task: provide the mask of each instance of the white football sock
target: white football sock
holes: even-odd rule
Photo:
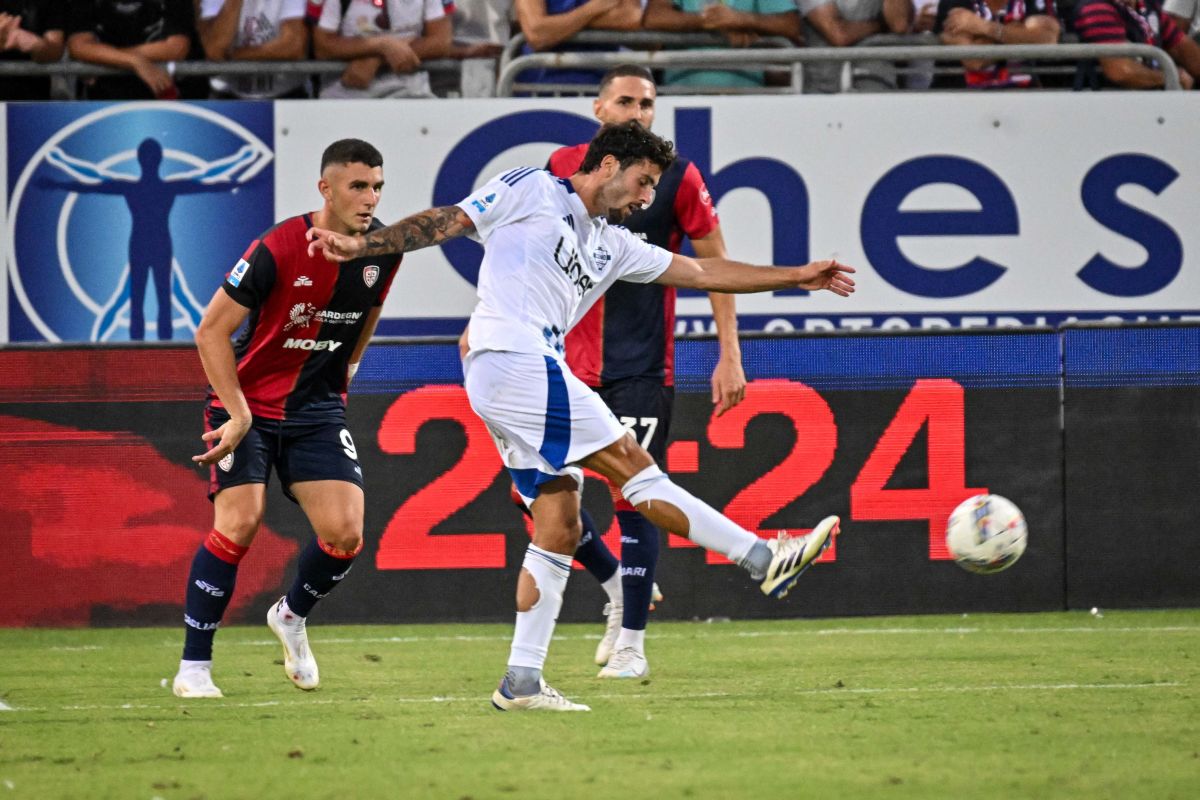
[[[617,569],[612,576],[601,584],[609,599],[615,605],[623,605],[623,593],[620,568],[619,564]]]
[[[518,611],[516,615],[516,625],[508,662],[509,666],[526,667],[540,670],[544,664],[562,602],[563,594],[571,569],[572,556],[553,553],[529,544],[522,566],[533,578],[540,596],[537,602],[527,611]]]
[[[754,533],[745,530],[711,507],[672,482],[657,466],[652,465],[631,478],[622,488],[622,493],[627,500],[636,507],[647,502],[660,501],[676,507],[687,517],[690,530],[687,537],[702,547],[720,553],[733,561],[740,563],[759,539]]]
[[[632,647],[639,653],[644,654],[644,646],[645,630],[636,630],[628,629],[623,627],[620,632],[614,646],[614,652],[628,647]]]

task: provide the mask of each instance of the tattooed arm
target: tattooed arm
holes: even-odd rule
[[[444,206],[420,212],[384,228],[361,235],[346,235],[315,227],[307,232],[309,256],[319,252],[331,261],[341,262],[372,255],[410,252],[466,235],[474,229],[474,223],[459,206]]]

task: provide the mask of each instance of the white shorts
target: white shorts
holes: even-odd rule
[[[562,361],[546,355],[501,351],[475,351],[464,362],[465,386],[472,408],[485,422],[521,496],[530,504],[537,495],[539,485],[560,476],[571,476],[582,487],[583,476],[577,462],[621,439],[627,432],[596,393],[576,377]]]

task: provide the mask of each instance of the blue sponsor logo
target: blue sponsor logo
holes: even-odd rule
[[[209,296],[251,242],[272,224],[274,198],[272,106],[267,103],[134,103],[108,104],[82,103],[16,104],[8,106],[7,126],[9,214],[8,218],[9,338],[14,341],[113,341],[189,337],[197,325]]]

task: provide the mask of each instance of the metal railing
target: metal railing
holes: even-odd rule
[[[174,62],[159,64],[175,77],[225,77],[256,76],[264,74],[338,76],[347,68],[347,62],[327,60],[281,61],[229,61],[217,62],[196,60]],[[16,61],[0,61],[0,77],[56,77],[81,78],[134,75],[130,70],[66,60],[50,64]],[[494,59],[436,59],[422,62],[419,69],[432,73],[462,75],[468,62],[486,61],[494,63]]]
[[[1158,61],[1164,77],[1164,90],[1181,90],[1175,61],[1161,48],[1138,43],[1100,44],[991,45],[939,46],[931,53],[931,46],[938,43],[928,39],[918,44],[869,46],[861,48],[799,48],[747,50],[743,49],[670,51],[574,52],[536,53],[516,57],[502,67],[497,84],[497,96],[508,97],[519,91],[537,88],[538,84],[517,84],[517,76],[524,70],[542,68],[565,69],[604,69],[624,63],[635,63],[651,68],[756,69],[786,66],[793,67],[793,84],[782,91],[797,94],[803,89],[801,65],[808,63],[883,61],[899,62],[935,58],[939,60],[1012,60],[1079,61],[1113,57],[1149,58]],[[674,87],[666,86],[660,88],[664,94],[671,93]],[[573,90],[578,93],[582,88],[576,85]]]
[[[571,45],[581,44],[621,46],[637,50],[677,49],[695,47],[709,47],[728,48],[728,40],[720,34],[704,32],[611,31],[595,30],[585,30],[579,32],[564,43]],[[499,67],[501,71],[515,58],[519,56],[521,49],[528,43],[524,33],[518,31],[506,43],[500,57]],[[788,48],[795,47],[794,43],[784,37],[771,36],[758,39],[752,47],[759,48]]]

